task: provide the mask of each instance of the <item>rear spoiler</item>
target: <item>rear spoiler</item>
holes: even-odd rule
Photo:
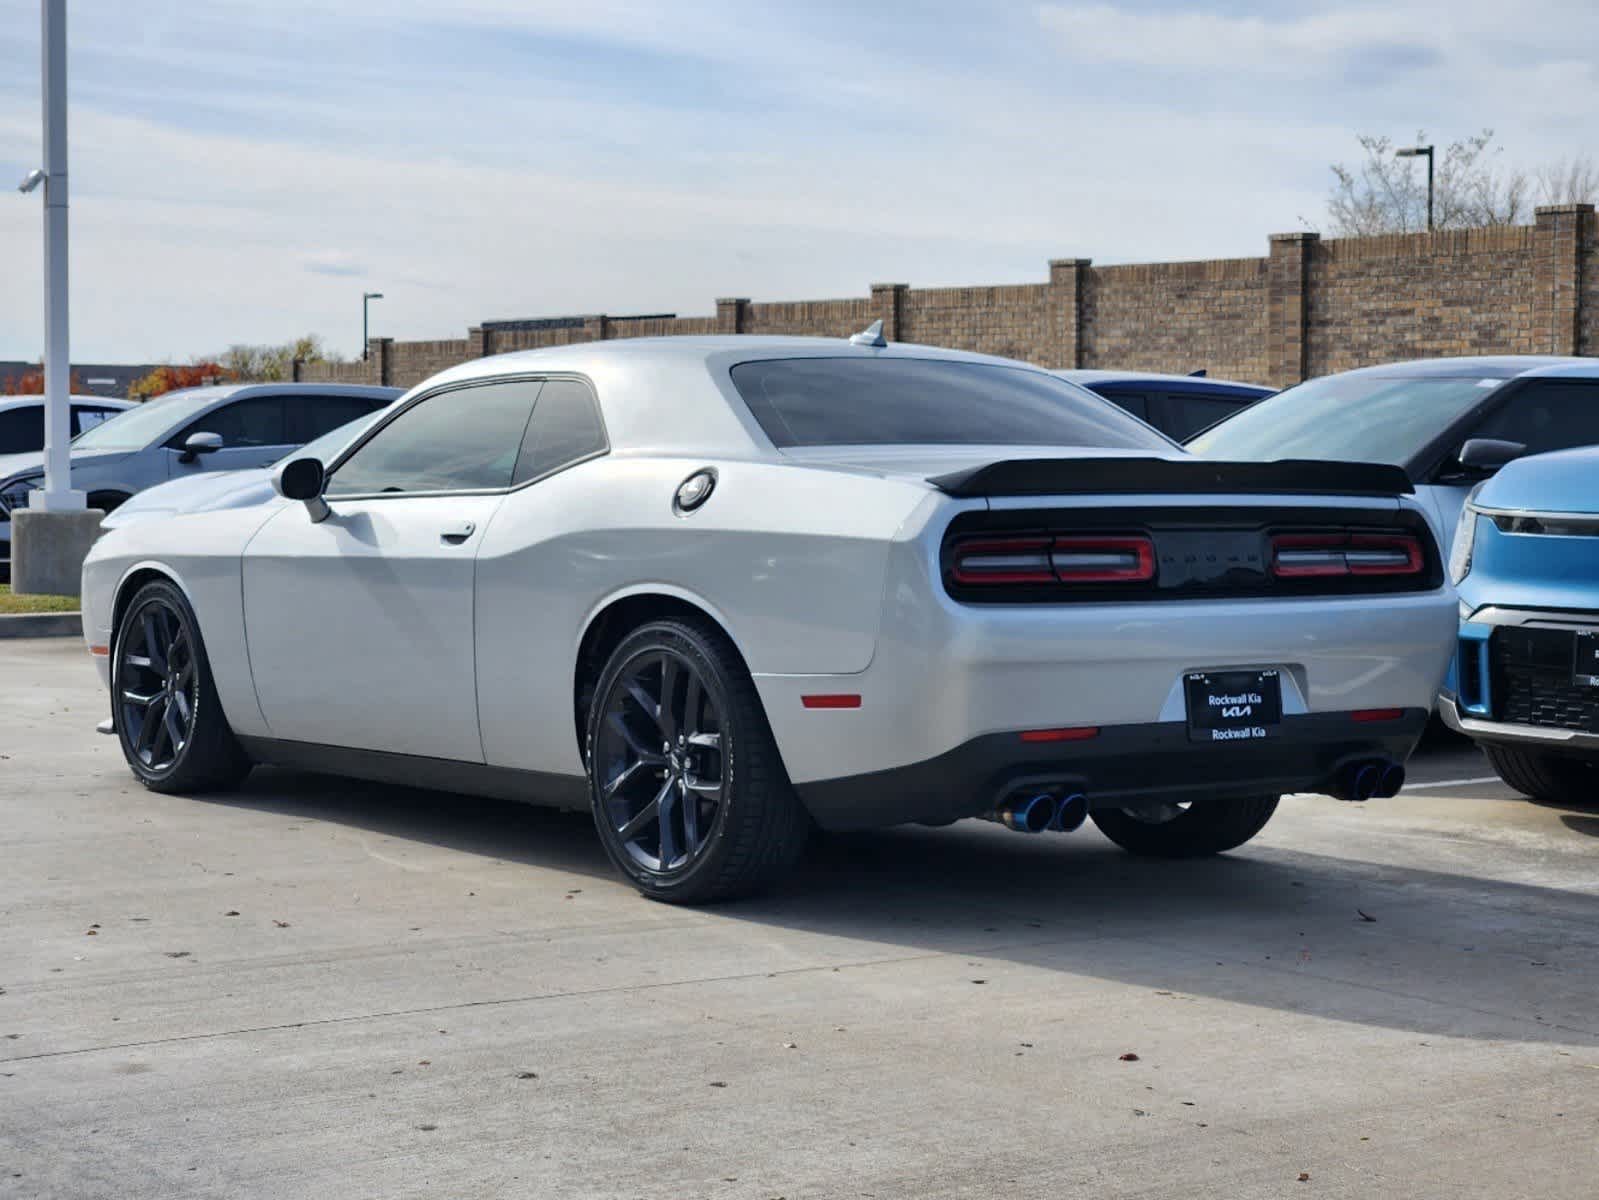
[[[1242,493],[1396,497],[1413,493],[1413,484],[1403,468],[1384,464],[1285,459],[1272,462],[1226,462],[1201,459],[1121,458],[1007,460],[929,478],[930,483],[953,497],[1068,495],[1072,494],[1219,494]]]

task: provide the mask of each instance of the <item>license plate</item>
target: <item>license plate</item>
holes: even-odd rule
[[[1219,743],[1254,741],[1276,736],[1280,729],[1282,710],[1280,673],[1274,669],[1190,673],[1185,678],[1189,739],[1194,742]]]
[[[1599,687],[1599,633],[1585,631],[1576,633],[1574,640],[1574,660],[1573,675],[1575,684],[1582,686],[1590,686]]]

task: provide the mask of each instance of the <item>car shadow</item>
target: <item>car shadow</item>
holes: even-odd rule
[[[1599,1025],[1589,1000],[1599,982],[1599,895],[1511,879],[1458,874],[1275,847],[1268,837],[1229,855],[1194,861],[1145,861],[1123,854],[1089,827],[1073,835],[1019,835],[978,821],[942,828],[909,827],[817,838],[798,870],[773,894],[699,910],[705,918],[801,931],[861,943],[863,957],[957,954],[989,976],[1008,965],[1109,980],[1180,996],[1195,996],[1434,1036],[1599,1046]],[[216,804],[320,820],[527,866],[582,873],[624,889],[597,841],[589,815],[270,768],[257,770],[241,792],[209,798]],[[1599,835],[1599,817],[1563,818],[1579,834]]]

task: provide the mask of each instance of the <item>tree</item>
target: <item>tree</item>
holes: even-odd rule
[[[42,367],[31,368],[18,375],[6,377],[0,387],[0,394],[9,395],[43,395],[45,390],[44,372]],[[86,393],[86,389],[76,371],[72,371],[69,376],[68,390],[70,394],[80,395]]]
[[[319,335],[308,334],[289,342],[277,345],[263,344],[234,344],[217,359],[235,378],[256,381],[280,381],[290,378],[292,362],[343,362],[343,357],[327,349]]]
[[[1331,232],[1336,236],[1360,236],[1421,231],[1427,229],[1427,182],[1425,170],[1416,160],[1395,158],[1395,143],[1386,136],[1361,135],[1358,140],[1367,157],[1355,167],[1333,164],[1334,181],[1328,204]],[[1434,225],[1438,230],[1523,223],[1532,215],[1532,183],[1524,171],[1502,168],[1498,161],[1503,149],[1493,143],[1492,129],[1440,148],[1436,153],[1434,189]],[[1418,131],[1414,145],[1428,145],[1426,132]]]
[[[137,401],[144,401],[171,391],[226,381],[234,377],[223,365],[211,360],[202,360],[186,365],[165,364],[157,367],[130,387],[128,398]]]

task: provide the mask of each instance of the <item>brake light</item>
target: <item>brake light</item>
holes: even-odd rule
[[[954,544],[951,577],[957,584],[998,586],[1021,584],[1151,582],[1156,574],[1153,542],[1146,535],[1064,535],[1003,538],[968,538]]]
[[[1283,534],[1272,537],[1271,572],[1277,578],[1339,577],[1346,576],[1405,576],[1421,574],[1424,569],[1424,558],[1419,540],[1411,534]]]

